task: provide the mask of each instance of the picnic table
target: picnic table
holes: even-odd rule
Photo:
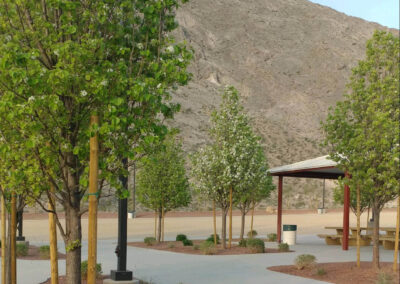
[[[385,249],[394,249],[396,229],[395,227],[382,227],[378,230],[386,232],[386,234],[379,236],[380,241]],[[325,238],[326,243],[329,245],[340,245],[342,240],[343,234],[343,227],[339,226],[328,226],[324,229],[336,230],[336,234],[319,234],[318,236],[321,238]],[[374,229],[370,227],[360,227],[360,245],[365,246],[370,245],[372,240],[372,236],[371,231]],[[357,243],[357,227],[350,227],[351,234],[349,236],[349,245],[355,246]],[[366,234],[362,234],[363,231],[366,231]]]

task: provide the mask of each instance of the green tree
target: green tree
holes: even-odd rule
[[[162,233],[162,219],[165,213],[173,209],[181,207],[187,207],[191,200],[188,180],[186,176],[185,163],[184,154],[182,150],[181,144],[177,142],[174,136],[168,136],[162,144],[156,146],[153,151],[139,161],[139,170],[137,176],[137,197],[140,203],[156,212],[159,218],[157,240],[160,241]]]
[[[265,158],[259,145],[259,138],[254,135],[250,124],[250,120],[244,111],[239,101],[239,95],[236,89],[232,87],[227,87],[222,95],[222,100],[219,110],[212,112],[210,135],[212,139],[212,144],[205,146],[192,156],[192,174],[195,180],[195,185],[202,194],[211,200],[215,201],[222,211],[222,245],[226,249],[226,216],[230,207],[230,190],[234,192],[235,200],[239,200],[245,192],[250,189],[263,195],[265,190],[267,191],[271,190],[270,184],[272,180],[260,171],[266,168]]]
[[[352,187],[360,186],[362,197],[366,194],[371,197],[371,204],[374,217],[373,248],[373,266],[379,268],[379,221],[380,213],[385,203],[396,198],[399,194],[399,113],[400,109],[399,98],[399,39],[390,33],[376,31],[373,36],[367,43],[366,59],[361,61],[353,70],[349,86],[350,91],[342,102],[338,102],[334,110],[331,110],[323,126],[326,136],[326,141],[332,159],[338,162],[340,168],[350,173],[351,177],[343,180]]]
[[[268,166],[263,149],[259,143],[258,137],[254,136],[255,137],[247,136],[250,141],[248,150],[246,153],[247,163],[243,163],[242,166],[245,172],[247,172],[238,187],[235,196],[235,203],[241,212],[241,222],[240,239],[243,239],[245,226],[245,217],[249,210],[270,196],[271,191],[275,188],[272,182],[272,177],[267,174]]]
[[[67,283],[76,284],[81,282],[80,272],[81,254],[81,216],[87,210],[82,201],[88,185],[89,138],[97,132],[100,140],[100,184],[118,189],[121,198],[125,198],[129,191],[122,187],[119,177],[128,173],[128,164],[122,162],[143,154],[145,146],[168,131],[162,122],[179,110],[179,106],[171,102],[171,89],[187,83],[190,76],[186,71],[191,55],[184,44],[174,42],[169,33],[176,28],[175,12],[181,1],[177,0],[94,1],[50,0],[37,1],[29,0],[5,0],[0,3],[0,115],[1,130],[0,151],[6,158],[0,166],[8,177],[0,181],[4,187],[17,192],[29,190],[29,195],[45,207],[39,198],[42,192],[49,194],[49,183],[56,189],[55,198],[64,207],[66,223],[64,228],[57,216],[56,220],[67,251],[66,264]],[[89,117],[96,112],[100,117],[101,124],[89,127]]]
[[[335,203],[342,205],[344,204],[344,184],[345,183],[340,180],[339,181],[339,186],[335,187],[333,192],[333,196]],[[370,208],[371,198],[368,192],[366,191],[362,191],[360,188],[360,192],[363,194],[360,197],[360,213],[362,213],[366,210]],[[356,185],[355,185],[351,187],[350,188],[350,207],[353,213],[357,215],[357,194]]]

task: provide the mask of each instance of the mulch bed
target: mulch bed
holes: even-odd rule
[[[356,268],[356,262],[338,262],[336,263],[322,263],[316,264],[313,268],[298,270],[294,265],[268,267],[269,270],[282,273],[328,282],[338,284],[346,284],[350,283],[355,284],[375,284],[380,273],[385,273],[391,276],[393,283],[400,283],[400,278],[399,273],[395,274],[393,271],[393,263],[381,262],[381,270],[376,270],[374,269],[371,262],[361,262],[361,268]],[[317,269],[324,269],[326,273],[325,275],[317,275]]]
[[[102,275],[96,280],[96,284],[102,284],[104,279],[110,278],[110,275]],[[59,284],[65,284],[67,283],[66,278],[66,276],[59,276],[58,281]],[[40,283],[41,284],[51,284],[51,277],[44,282]],[[87,280],[86,279],[82,279],[82,284],[86,284],[87,282]]]
[[[193,240],[193,246],[185,246],[179,241],[168,241],[157,243],[151,246],[149,246],[143,242],[129,242],[128,245],[131,246],[143,248],[167,251],[179,253],[200,255],[204,254],[201,249],[195,249],[194,247],[201,244],[204,240]],[[221,244],[216,245],[215,255],[232,255],[251,254],[255,254],[248,248],[244,247],[240,247],[236,244],[232,244],[232,248],[223,249]],[[265,253],[284,253],[277,249],[269,248],[265,248]],[[238,241],[237,239],[233,241]]]
[[[50,258],[43,258],[40,253],[39,251],[39,247],[31,245],[30,244],[28,251],[28,255],[24,256],[17,256],[17,259],[28,260],[47,260]],[[58,259],[64,259],[66,258],[65,254],[58,252]]]

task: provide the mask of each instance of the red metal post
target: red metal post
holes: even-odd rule
[[[281,243],[281,237],[282,219],[282,198],[283,180],[283,176],[279,176],[278,189],[278,201],[277,220],[277,242],[280,243]]]
[[[343,231],[342,246],[342,250],[348,250],[349,232],[349,218],[350,198],[350,189],[348,185],[345,185],[344,190],[344,199],[343,218]],[[345,173],[346,177],[350,177],[350,176],[347,172]]]

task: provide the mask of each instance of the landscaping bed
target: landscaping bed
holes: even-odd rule
[[[96,281],[96,284],[103,284],[103,280],[111,278],[110,277],[110,275],[102,275],[101,277],[100,275]],[[58,280],[58,284],[66,284],[66,276],[59,276]],[[50,278],[43,282],[39,284],[51,284],[51,280]],[[147,282],[139,280],[139,283],[142,284],[150,284]],[[86,279],[82,279],[82,284],[87,284],[87,280]]]
[[[17,259],[28,260],[46,260],[50,259],[49,254],[45,254],[41,253],[40,248],[41,247],[30,245],[26,252],[21,254],[18,254],[17,252]],[[65,254],[58,252],[58,259],[65,259]],[[18,249],[17,247],[17,251],[18,253]]]
[[[168,241],[157,243],[152,244],[154,245],[148,245],[143,242],[129,242],[128,245],[131,246],[143,248],[161,250],[179,253],[202,255],[206,253],[200,247],[204,240],[193,240],[193,246],[184,246],[181,241]],[[256,253],[250,248],[245,247],[241,247],[237,244],[232,244],[232,247],[229,249],[223,249],[221,244],[217,244],[214,251],[213,255],[228,255],[251,254]],[[265,253],[280,253],[279,249],[269,248],[265,248]]]
[[[347,283],[357,284],[394,283],[399,283],[399,273],[395,274],[392,269],[393,267],[393,263],[381,262],[381,270],[376,270],[374,269],[371,262],[361,262],[361,268],[356,268],[356,262],[337,262],[335,263],[318,263],[310,267],[299,270],[295,265],[275,266],[266,268],[272,271],[308,278],[338,284],[349,284]]]

